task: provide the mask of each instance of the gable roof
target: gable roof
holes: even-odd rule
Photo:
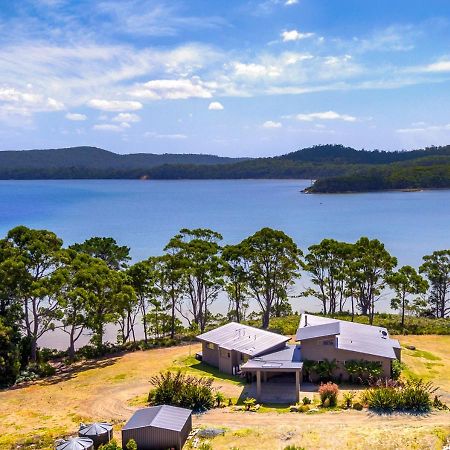
[[[197,340],[215,344],[227,350],[235,350],[250,356],[256,356],[268,351],[273,348],[288,341],[289,337],[235,322],[231,322],[227,324],[197,336]]]
[[[192,411],[188,409],[166,405],[153,406],[155,407],[144,408],[136,411],[122,429],[126,430],[145,427],[149,426],[176,431],[181,431],[184,426],[191,415]]]
[[[335,319],[327,318],[304,313],[301,318],[296,337],[299,341],[329,336],[336,336],[335,343],[336,348],[371,355],[384,357],[392,359],[396,359],[394,348],[401,348],[398,341],[390,338],[386,328]]]

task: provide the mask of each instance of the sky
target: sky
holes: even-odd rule
[[[368,149],[398,150],[450,144],[450,1],[446,0],[225,0],[26,0],[16,1],[0,0],[0,149],[56,148],[83,145],[97,146],[119,153],[204,153],[228,156],[271,156],[318,144],[333,143]]]

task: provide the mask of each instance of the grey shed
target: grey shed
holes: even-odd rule
[[[92,439],[94,444],[94,448],[98,448],[100,445],[108,443],[112,439],[113,435],[113,428],[111,424],[102,422],[96,422],[98,423],[86,424],[81,424],[78,433],[80,437],[86,437]]]
[[[162,405],[137,410],[122,429],[122,444],[124,448],[130,439],[134,439],[139,450],[164,450],[173,448],[179,450],[181,450],[187,439],[192,428],[192,411],[188,409],[166,405]]]
[[[56,450],[93,450],[94,447],[92,439],[87,438],[83,437],[75,437],[61,442],[56,445]]]

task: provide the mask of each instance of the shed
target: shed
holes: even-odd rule
[[[129,439],[134,439],[139,450],[164,450],[171,448],[181,450],[187,439],[192,428],[192,411],[188,409],[166,405],[162,405],[141,409],[135,412],[122,429],[122,442],[124,449]]]
[[[111,424],[103,422],[96,422],[98,423],[86,424],[80,424],[79,432],[78,433],[80,437],[86,437],[92,439],[95,448],[98,448],[100,445],[108,443],[113,437],[113,428]]]
[[[61,442],[56,444],[56,450],[93,450],[94,446],[92,439],[83,437],[75,437]]]

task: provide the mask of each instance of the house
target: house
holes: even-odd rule
[[[135,412],[122,429],[122,442],[124,449],[129,440],[134,439],[139,450],[161,450],[171,448],[181,450],[183,447],[192,429],[192,410],[166,405],[161,405],[142,409]]]
[[[323,360],[336,361],[338,367],[334,372],[334,376],[343,379],[348,379],[348,374],[344,366],[346,361],[353,360],[375,361],[380,362],[383,370],[382,377],[390,377],[392,361],[401,359],[401,348],[398,341],[390,338],[386,328],[322,317],[304,313],[301,317],[295,340],[300,342],[302,360],[323,361]]]
[[[284,391],[289,390],[292,398],[298,401],[304,362],[308,360],[316,361],[335,360],[338,366],[333,375],[341,380],[347,379],[349,375],[345,368],[345,362],[351,360],[377,361],[381,363],[383,377],[391,377],[392,361],[401,358],[401,348],[398,341],[390,338],[386,328],[333,319],[303,313],[300,319],[299,327],[296,336],[297,345],[288,345],[289,337],[245,325],[232,322],[205,333],[196,338],[202,342],[202,361],[217,368],[224,373],[233,374],[246,374],[248,379],[256,380],[256,399],[261,400],[262,384],[282,379]],[[272,384],[270,389],[275,391],[282,383]]]
[[[282,335],[235,322],[231,322],[227,324],[197,336],[197,339],[202,342],[202,361],[212,366],[219,368],[220,371],[230,374],[237,374],[242,364],[253,358],[280,350],[286,348],[286,343],[290,338]]]

